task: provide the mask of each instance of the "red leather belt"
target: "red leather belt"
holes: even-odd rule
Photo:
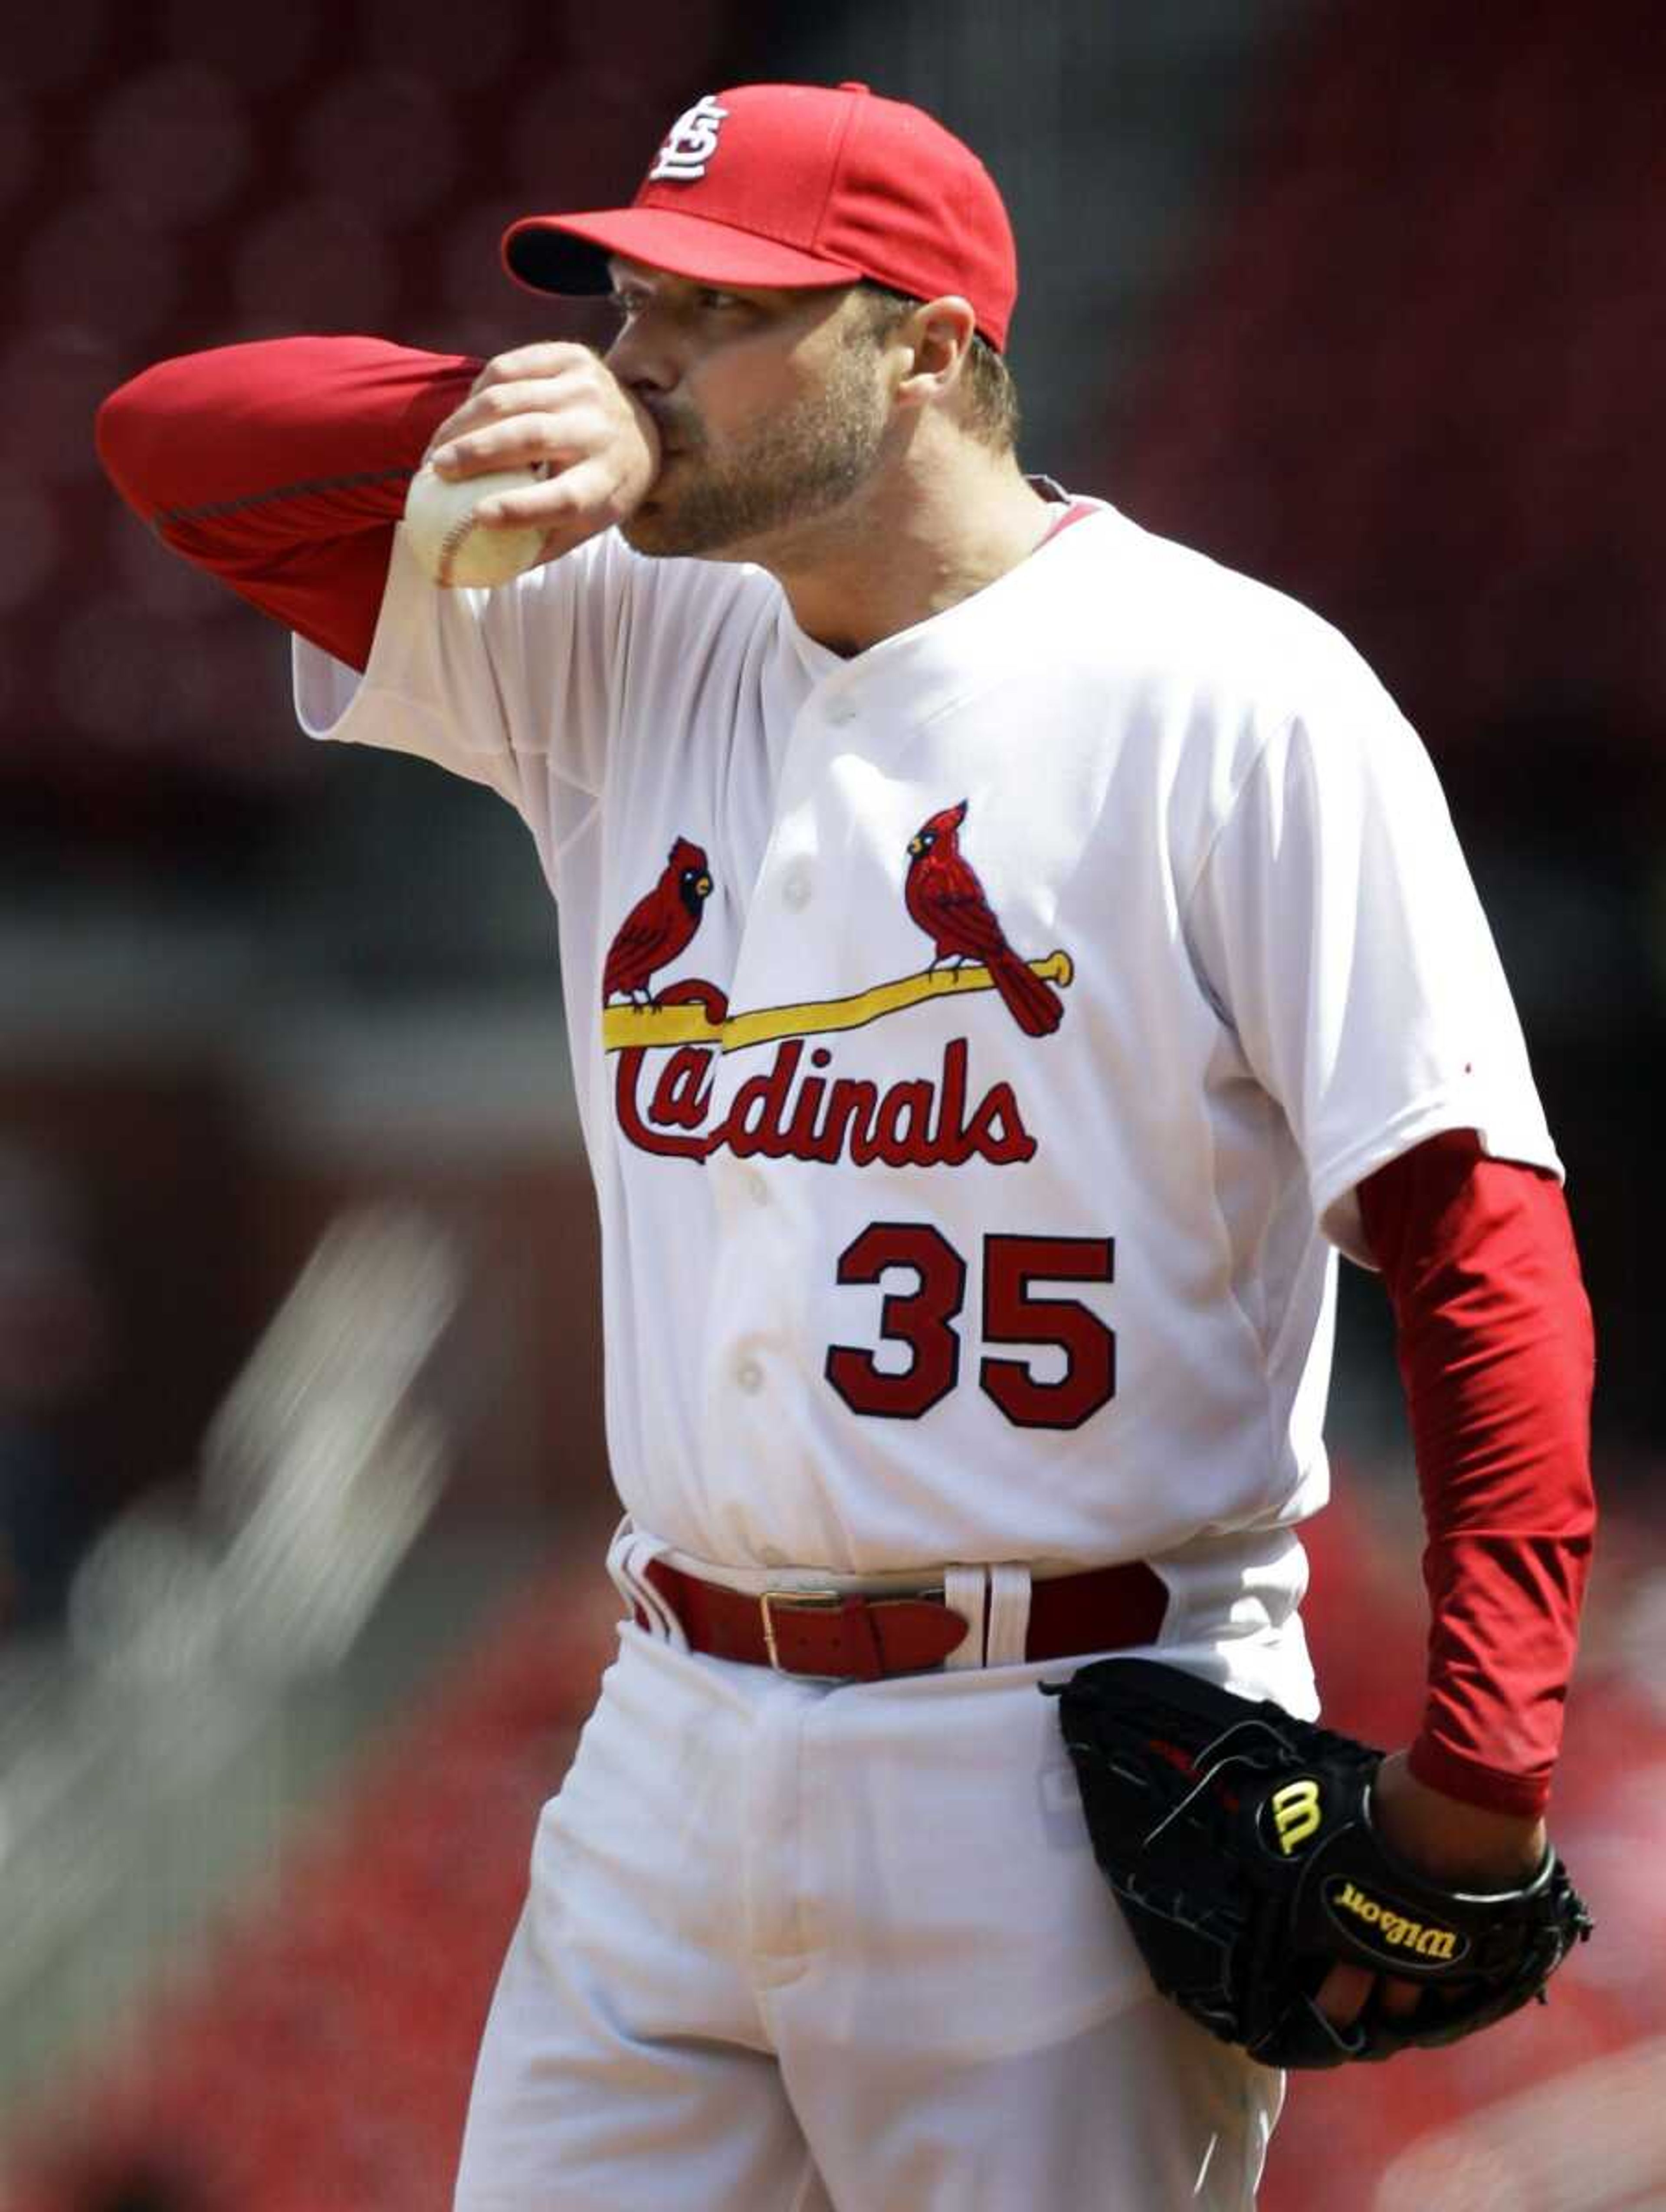
[[[813,1677],[871,1681],[938,1667],[967,1633],[966,1618],[948,1607],[941,1587],[889,1596],[827,1590],[775,1590],[754,1595],[700,1579],[656,1558],[645,1568],[645,1577],[675,1613],[694,1651]],[[1031,1661],[1050,1661],[1145,1644],[1155,1639],[1165,1613],[1167,1590],[1155,1571],[1142,1563],[1127,1563],[1032,1583],[1024,1657]],[[638,1625],[648,1625],[639,1607]]]

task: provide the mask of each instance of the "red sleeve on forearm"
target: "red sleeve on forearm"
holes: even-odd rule
[[[1497,1811],[1542,1812],[1558,1750],[1595,1522],[1588,1424],[1594,1359],[1590,1318],[1566,1206],[1554,1179],[1527,1166],[1487,1158],[1471,1131],[1430,1139],[1368,1178],[1359,1190],[1362,1224],[1393,1304],[1427,1533],[1424,1571],[1431,1610],[1427,1702],[1409,1762],[1417,1778],[1459,1799]]]
[[[411,476],[436,426],[465,398],[481,364],[470,357],[428,354],[364,337],[299,337],[233,346],[166,361],[130,381],[103,403],[95,429],[100,459],[125,499],[167,544],[300,635],[360,670],[368,661],[394,534]]]

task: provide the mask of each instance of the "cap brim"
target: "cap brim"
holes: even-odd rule
[[[634,207],[571,216],[525,217],[510,227],[502,241],[502,258],[510,276],[529,289],[568,295],[597,295],[612,289],[607,258],[615,255],[701,283],[762,288],[827,288],[856,282],[863,272],[850,264],[807,253],[741,229],[673,210]]]

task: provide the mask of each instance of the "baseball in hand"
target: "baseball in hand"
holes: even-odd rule
[[[547,532],[531,526],[488,527],[475,519],[480,504],[495,494],[523,489],[542,480],[547,471],[542,463],[448,480],[426,464],[416,471],[409,485],[403,518],[407,538],[426,573],[440,586],[488,587],[504,583],[536,564],[542,556]]]

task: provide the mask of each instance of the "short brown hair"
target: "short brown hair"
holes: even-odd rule
[[[979,333],[975,333],[968,353],[963,382],[966,403],[963,418],[967,432],[996,452],[1003,453],[1016,449],[1020,428],[1020,408],[1015,384],[1003,356]],[[882,343],[910,313],[924,303],[919,299],[863,279],[852,288],[868,307],[867,335]]]

